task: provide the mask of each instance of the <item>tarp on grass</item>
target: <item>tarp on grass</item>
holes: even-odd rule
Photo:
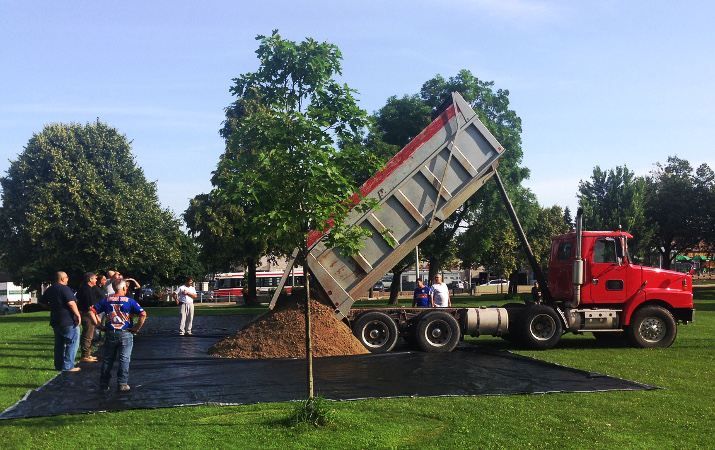
[[[306,364],[304,359],[243,360],[239,359],[223,359],[206,356],[206,350],[220,338],[241,328],[252,318],[245,316],[197,316],[194,323],[194,335],[180,337],[176,331],[178,318],[150,318],[135,340],[129,376],[130,391],[118,392],[115,385],[108,391],[99,392],[99,363],[82,363],[80,372],[59,374],[0,415],[4,419],[207,404],[234,405],[298,400],[306,398]],[[407,350],[390,353],[318,358],[314,359],[315,394],[330,400],[349,400],[374,398],[503,395],[566,392],[584,392],[655,389],[656,387],[541,361],[479,346],[463,346],[450,353],[434,354]]]

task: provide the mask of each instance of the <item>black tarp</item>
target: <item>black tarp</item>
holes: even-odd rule
[[[306,398],[306,365],[304,359],[281,359],[259,360],[224,359],[206,356],[206,351],[214,342],[245,325],[251,316],[199,316],[195,318],[194,336],[178,336],[176,318],[150,318],[141,333],[136,337],[130,367],[130,392],[117,392],[114,383],[110,391],[99,391],[99,363],[82,363],[80,372],[59,374],[0,415],[1,419],[207,404],[232,405],[300,400]],[[407,350],[383,354],[314,358],[315,392],[327,400],[350,400],[368,398],[502,395],[540,393],[655,389],[648,385],[548,363],[502,351],[476,346],[461,346],[451,353],[435,354]]]

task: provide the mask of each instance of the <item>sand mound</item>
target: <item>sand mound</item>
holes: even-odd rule
[[[272,358],[305,357],[305,305],[303,300],[289,299],[277,305],[275,309],[261,316],[239,331],[226,337],[212,346],[208,351],[209,355],[226,358]],[[348,326],[334,318],[333,309],[315,300],[311,300],[311,340],[314,357],[364,354],[369,352],[353,335]]]

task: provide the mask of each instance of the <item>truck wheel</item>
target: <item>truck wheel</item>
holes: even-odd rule
[[[563,328],[561,320],[556,311],[550,307],[543,305],[534,305],[526,310],[523,315],[523,319],[520,325],[519,335],[521,336],[522,341],[527,347],[540,350],[551,348],[557,344],[562,336],[563,332]]]
[[[450,314],[444,311],[434,311],[427,314],[418,322],[416,332],[416,338],[421,349],[426,352],[435,353],[444,353],[452,351],[458,345],[461,335],[460,328],[456,319]]]
[[[677,334],[677,325],[673,317],[668,310],[659,306],[648,306],[640,309],[636,310],[631,318],[631,322],[628,328],[628,336],[629,340],[634,347],[643,348],[666,348],[671,346],[675,339]]]
[[[373,311],[362,314],[355,322],[352,328],[353,333],[362,344],[372,353],[382,353],[387,352],[393,349],[398,339],[398,330],[397,325],[387,314],[377,311]]]

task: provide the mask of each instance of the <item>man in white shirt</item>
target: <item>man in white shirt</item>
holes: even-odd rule
[[[186,281],[185,285],[178,287],[175,291],[173,295],[177,303],[180,307],[180,316],[181,314],[179,334],[182,336],[186,334],[191,335],[194,313],[194,301],[197,297],[196,291],[193,285],[194,279],[190,277]]]
[[[449,294],[449,289],[447,285],[443,283],[441,275],[437,274],[435,277],[435,280],[432,286],[433,294],[433,302],[435,307],[451,307],[451,300]]]

